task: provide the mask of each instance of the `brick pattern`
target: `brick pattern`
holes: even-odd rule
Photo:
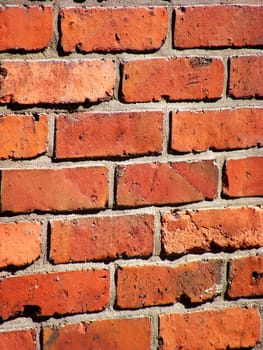
[[[0,7],[0,342],[0,349],[28,350],[95,349],[124,350],[191,350],[262,349],[263,245],[263,49],[263,5],[247,0],[238,5],[222,4],[218,1],[146,1],[140,4],[131,0],[93,1],[37,1],[6,0]]]

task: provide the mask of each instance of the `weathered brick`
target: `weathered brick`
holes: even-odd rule
[[[84,271],[74,271],[45,273],[11,277],[3,279],[0,283],[0,317],[5,320],[11,317],[22,315],[29,315],[34,317],[41,316],[51,316],[57,314],[72,314],[99,311],[103,310],[109,302],[109,272],[106,270],[86,270]]]
[[[18,50],[35,51],[43,49],[47,47],[51,41],[53,29],[53,8],[50,6],[0,6],[0,38],[1,36],[0,45],[0,51]]]
[[[26,169],[2,170],[2,189],[1,208],[2,212],[8,211],[15,212],[28,212],[37,210],[44,211],[63,211],[102,208],[106,206],[108,199],[108,186],[107,181],[108,171],[106,168],[97,166],[86,168],[80,167],[72,168],[50,169]]]
[[[135,206],[171,204],[180,203],[192,202],[215,198],[217,190],[217,183],[218,171],[214,161],[207,161],[195,162],[155,163],[133,164],[131,165],[119,166],[117,170],[117,204],[120,206]]]
[[[263,237],[262,233],[263,223],[263,210],[258,208],[250,208],[244,207],[242,208],[208,209],[200,210],[195,210],[179,211],[164,214],[162,218],[162,243],[163,251],[166,255],[177,254],[183,254],[191,252],[196,253],[211,251],[225,251],[241,249],[259,248],[263,246]]]
[[[230,263],[229,278],[229,285],[227,293],[230,298],[251,297],[263,297],[263,255],[258,256],[251,256],[234,260]]]
[[[122,319],[100,320],[97,321],[83,322],[77,324],[67,325],[60,328],[44,328],[44,345],[43,350],[81,350],[94,349],[135,350],[149,350],[151,346],[151,323],[149,318],[126,318]]]
[[[258,157],[253,157],[245,158],[243,159],[229,160],[226,162],[224,174],[224,181],[223,192],[226,196],[230,197],[263,196],[263,157]]]
[[[11,349],[14,350],[36,350],[36,335],[34,330],[32,329],[25,329],[27,330],[22,330],[4,331],[0,332],[0,349],[3,350]]]
[[[108,60],[44,60],[26,61],[19,60],[15,61],[2,61],[0,75],[2,75],[0,104],[7,104],[12,103],[28,105],[39,104],[64,104],[75,103],[94,102],[111,99],[113,95],[113,91],[115,76],[113,62]]]
[[[132,112],[128,113],[81,113],[70,115],[59,115],[56,121],[56,159],[69,158],[98,157],[126,156],[133,155],[145,155],[149,154],[160,153],[162,149],[163,129],[163,117],[162,112]]]
[[[60,11],[61,23],[61,46],[65,52],[92,52],[129,51],[150,51],[159,49],[166,38],[168,23],[168,14],[166,9],[161,7],[153,7],[149,8],[141,7],[117,8],[100,8],[65,8]]]
[[[121,99],[125,102],[138,102],[159,101],[163,99],[169,101],[217,99],[221,97],[223,91],[224,81],[224,66],[221,59],[209,57],[174,57],[172,58],[158,58],[138,60],[133,60],[123,63],[122,70]]]
[[[139,257],[150,256],[153,252],[154,218],[152,215],[128,215],[124,216],[98,217],[92,217],[61,221],[56,220],[51,222],[51,246],[50,257],[52,261],[56,263],[77,262],[88,260],[99,260],[112,259],[120,257]]]
[[[174,46],[178,48],[218,47],[236,47],[259,46],[263,45],[263,29],[262,25],[263,15],[263,6],[231,6],[217,5],[215,6],[188,6],[175,9],[174,44]]]
[[[229,83],[229,95],[234,98],[242,98],[263,97],[263,56],[243,56],[239,57],[232,57],[230,60],[230,67],[229,76],[230,74]]]
[[[263,146],[263,108],[237,108],[235,109],[209,110],[197,111],[185,111],[177,112],[172,114],[171,145],[171,149],[178,152],[201,152],[209,149],[218,150],[240,149],[255,146]]]
[[[38,222],[21,221],[16,223],[12,222],[6,223],[0,223],[0,269],[11,265],[16,266],[21,266],[30,264],[34,261],[39,258],[40,254],[41,226]]]
[[[129,308],[134,309],[148,306],[165,305],[172,304],[177,301],[188,304],[192,304],[201,303],[214,298],[218,293],[218,285],[221,284],[221,271],[222,265],[220,261],[212,261],[208,262],[192,262],[177,267],[167,266],[149,266],[151,265],[121,267],[117,272],[117,299],[116,301],[117,307],[122,309]]]
[[[241,349],[255,346],[260,337],[260,317],[258,311],[252,308],[244,309],[237,307],[232,308],[218,309],[193,312],[182,314],[166,314],[160,316],[160,350],[177,350],[182,349],[186,350],[195,349],[210,350]]]
[[[17,159],[32,158],[45,153],[47,148],[48,128],[48,122],[47,115],[43,114],[37,116],[29,115],[0,115],[0,159]]]

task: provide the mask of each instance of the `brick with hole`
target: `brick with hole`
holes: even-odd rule
[[[241,98],[263,98],[263,56],[239,56],[237,57],[232,57],[230,60],[229,83],[229,87],[228,92],[231,97],[236,99]]]
[[[180,255],[188,253],[217,252],[218,251],[232,251],[240,249],[244,249],[259,248],[263,246],[263,237],[262,233],[263,221],[263,211],[261,208],[245,207],[239,208],[232,208],[177,211],[169,213],[165,213],[162,217],[162,231],[161,236],[163,253],[167,256],[174,255]]]
[[[109,274],[108,270],[100,269],[93,269],[93,270],[44,273],[39,273],[28,275],[22,275],[7,277],[0,282],[0,316],[4,321],[12,317],[17,317],[21,315],[33,317],[33,318],[47,316],[72,314],[101,311],[106,307],[109,301]]]
[[[50,169],[18,169],[2,170],[2,185],[1,212],[12,212],[53,211],[93,210],[106,207],[108,200],[108,169],[101,166],[85,167]]]
[[[217,167],[212,160],[207,161],[191,162],[150,163],[124,165],[120,165],[117,169],[117,192],[116,197],[117,205],[121,207],[127,206],[129,207],[153,205],[174,204],[201,201],[205,199],[211,200],[215,198],[217,191],[218,171]]]
[[[229,284],[227,292],[228,297],[232,299],[245,297],[252,298],[263,297],[263,255],[256,256],[251,256],[233,260],[230,264],[229,275],[228,280]]]
[[[223,62],[220,58],[208,57],[173,57],[171,58],[152,58],[136,60],[131,60],[127,61],[122,64],[121,98],[123,102],[129,103],[134,102],[145,102],[167,100],[167,101],[208,100],[221,98],[223,92],[224,80],[224,66]]]
[[[171,114],[171,147],[172,151],[183,153],[192,152],[202,152],[210,149],[218,151],[225,150],[240,149],[263,145],[263,108],[238,108],[234,109],[211,110],[193,111],[178,111]]]
[[[0,268],[5,268],[10,266],[17,267],[28,265],[35,261],[40,257],[41,249],[41,227],[40,223],[36,222],[22,221],[14,222],[0,223]]]
[[[1,25],[0,30],[0,35],[1,39],[0,44],[0,51],[15,51],[19,50],[28,51],[37,51],[45,49],[49,45],[52,38],[53,30],[53,7],[49,6],[45,6],[0,6],[0,21]]]
[[[43,350],[72,350],[102,349],[127,350],[148,350],[151,346],[151,322],[149,318],[145,317],[139,318],[131,318],[115,319],[99,320],[82,322],[78,324],[72,324],[54,328],[44,328],[43,337]]]
[[[240,159],[231,159],[226,161],[225,166],[224,173],[223,194],[228,197],[238,197],[259,196],[263,196],[263,157],[256,156]]]
[[[50,258],[54,264],[62,263],[113,259],[119,258],[148,257],[153,254],[154,224],[154,216],[146,214],[144,215],[130,215],[80,218],[71,220],[55,220],[51,222],[51,239]]]
[[[46,114],[41,114],[36,116],[28,114],[29,115],[0,115],[0,159],[26,159],[33,158],[45,153],[47,151],[48,129],[48,118]]]
[[[0,349],[3,350],[7,349],[18,350],[35,350],[37,349],[36,340],[36,334],[35,330],[31,329],[25,329],[23,330],[17,329],[15,330],[2,330],[0,333]]]
[[[31,105],[46,104],[50,105],[55,104],[72,104],[93,103],[101,101],[110,100],[113,96],[113,90],[115,82],[115,75],[113,62],[109,60],[100,59],[94,60],[75,59],[73,60],[30,60],[2,61],[1,66],[0,75],[2,78],[0,96],[0,104],[12,104]]]
[[[260,332],[261,322],[258,310],[250,307],[246,309],[239,307],[228,307],[230,308],[204,310],[200,311],[185,313],[164,314],[160,316],[160,329],[159,334],[160,350],[180,349],[189,350],[195,349],[210,350],[241,349],[254,347],[260,339]]]
[[[132,51],[143,52],[156,50],[160,48],[166,38],[168,23],[168,14],[166,8],[158,7],[136,7],[100,8],[63,8],[60,13],[61,46],[65,52],[103,52]]]
[[[216,47],[220,48],[225,47],[255,47],[263,45],[263,30],[262,26],[263,10],[263,6],[234,6],[217,5],[215,6],[188,6],[176,8],[175,13],[174,36],[174,46],[181,49],[202,47],[203,48]]]
[[[159,111],[154,112],[96,113],[82,113],[66,115],[64,114],[59,115],[56,120],[55,157],[58,159],[85,158],[121,157],[157,154],[162,151],[163,129],[163,113]]]
[[[221,282],[222,262],[217,260],[206,262],[192,262],[181,265],[175,267],[162,265],[158,266],[151,265],[135,266],[121,266],[117,271],[117,291],[116,306],[121,309],[135,309],[150,306],[165,305],[169,305],[177,302],[181,302],[187,306],[198,304],[214,299],[221,289]]]

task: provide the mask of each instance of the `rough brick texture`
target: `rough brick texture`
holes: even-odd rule
[[[24,349],[29,350],[36,350],[36,336],[35,332],[31,329],[26,329],[28,330],[20,330],[6,331],[0,332],[0,349],[3,350],[5,349],[20,350]]]
[[[185,111],[177,112],[172,114],[171,141],[171,150],[179,152],[201,152],[209,149],[216,150],[226,150],[248,148],[254,146],[263,146],[263,109],[259,108],[238,108],[236,109],[210,110],[194,111]]]
[[[117,279],[117,306],[120,308],[139,308],[148,306],[172,304],[177,301],[188,304],[201,303],[214,298],[218,293],[218,286],[221,282],[221,271],[222,265],[220,261],[211,261],[207,263],[201,262],[194,262],[176,267],[168,266],[158,266],[122,267],[118,270]]]
[[[161,350],[180,349],[198,349],[207,350],[240,349],[255,346],[260,337],[260,318],[257,310],[251,308],[245,309],[235,307],[223,309],[203,311],[181,314],[168,314],[160,316],[160,336],[162,340]]]
[[[106,306],[109,300],[109,272],[106,270],[98,270],[58,272],[54,273],[25,275],[6,278],[0,282],[0,317],[5,320],[11,317],[22,315],[29,315],[34,317],[43,316],[49,316],[57,314],[70,314],[99,311],[103,310]]]
[[[252,256],[238,259],[234,260],[230,263],[229,278],[229,282],[228,295],[230,298],[251,297],[263,297],[263,255],[258,256]]]
[[[163,131],[163,121],[162,112],[133,112],[129,113],[81,113],[68,116],[66,115],[60,115],[56,121],[56,159],[71,158],[81,158],[88,157],[92,158],[99,157],[107,157],[137,155],[145,155],[149,154],[160,153],[162,149]]]
[[[185,162],[171,163],[159,163],[139,164],[124,166],[119,166],[117,174],[118,178],[117,193],[117,203],[121,206],[133,206],[154,205],[180,203],[200,201],[206,198],[211,199],[215,198],[217,190],[217,168],[213,161],[205,161],[189,163]]]
[[[65,52],[87,52],[134,51],[151,51],[160,48],[167,35],[168,17],[166,8],[157,7],[145,8],[141,7],[135,8],[66,8],[60,11],[61,21],[61,43],[62,47]]]
[[[53,221],[51,224],[51,247],[50,256],[53,262],[58,263],[75,262],[89,260],[99,260],[112,259],[120,257],[141,257],[150,256],[153,251],[154,218],[150,215],[130,215],[126,216],[102,217],[96,217],[81,219],[76,219],[68,221]]]
[[[6,223],[0,223],[0,268],[4,268],[10,266],[20,266],[27,265],[39,258],[40,254],[41,228],[40,224],[35,222],[21,221],[16,223],[12,222]]]
[[[248,158],[233,160],[227,160],[225,167],[225,181],[223,189],[224,194],[230,197],[255,196],[263,196],[263,157],[250,157]]]
[[[54,60],[24,61],[19,60],[17,61],[3,61],[1,64],[2,80],[0,94],[0,104],[5,104],[12,103],[25,105],[42,104],[57,104],[74,103],[95,102],[101,100],[108,100],[112,98],[115,77],[114,68],[112,61],[106,60],[70,60],[72,61]]]
[[[39,115],[0,115],[0,159],[17,159],[34,158],[46,152],[48,133],[48,122],[47,115],[43,114]]]
[[[175,15],[174,38],[174,46],[178,48],[218,47],[232,47],[255,46],[261,46],[263,43],[263,27],[262,29],[263,10],[263,6],[226,6],[220,5],[218,6],[188,6],[175,9]]]
[[[216,58],[206,57],[175,57],[171,58],[161,58],[138,60],[132,60],[124,63],[122,67],[122,84],[121,93],[123,102],[138,102],[159,101],[163,99],[170,101],[213,99],[217,99],[221,97],[223,91],[224,79],[224,68],[222,60]]]
[[[0,35],[1,39],[0,44],[0,51],[18,50],[21,49],[27,51],[37,51],[43,49],[48,46],[52,38],[53,30],[53,8],[49,6],[0,6]]]
[[[163,251],[166,255],[179,254],[185,254],[191,252],[196,253],[222,251],[231,251],[239,249],[259,248],[263,246],[263,236],[262,232],[263,224],[263,210],[254,208],[244,208],[205,209],[198,210],[177,211],[163,215],[162,222],[162,241]]]
[[[60,328],[44,328],[44,350],[61,350],[59,349],[70,350],[72,349],[77,350],[95,349],[134,350],[134,349],[143,350],[150,349],[151,339],[151,323],[149,318],[138,318],[134,319],[127,318],[123,319],[101,320],[98,321],[84,322],[79,324],[67,325]]]

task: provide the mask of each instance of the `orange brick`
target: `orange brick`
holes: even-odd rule
[[[37,51],[46,48],[49,44],[51,40],[53,31],[53,8],[50,6],[45,6],[0,6],[0,21],[1,25],[0,30],[0,51],[18,50],[33,51]]]
[[[149,266],[151,265],[122,267],[117,272],[117,307],[124,309],[126,308],[133,309],[149,306],[166,305],[172,304],[177,301],[187,304],[192,304],[201,303],[212,299],[218,294],[217,285],[221,283],[221,271],[222,265],[220,261],[212,261],[208,262],[194,262],[175,267],[167,266]]]
[[[263,145],[263,109],[259,108],[238,108],[234,109],[213,110],[193,111],[185,111],[172,113],[171,148],[171,149],[178,152],[201,152],[209,149],[218,150],[224,150],[239,149]]]
[[[225,251],[241,249],[259,248],[263,246],[263,237],[262,233],[263,221],[263,210],[258,208],[248,208],[245,207],[241,208],[208,209],[200,210],[177,211],[173,213],[166,213],[162,218],[162,240],[163,252],[168,255],[175,254],[182,254],[191,252],[196,253],[211,251]]]
[[[138,102],[159,101],[163,99],[169,101],[217,99],[221,97],[223,91],[224,81],[224,67],[222,59],[202,57],[174,57],[172,58],[160,58],[137,60],[133,60],[123,63],[122,70],[121,99],[125,102]]]
[[[1,68],[2,79],[0,97],[0,104],[14,103],[27,105],[38,104],[56,104],[94,102],[111,99],[113,95],[113,91],[115,76],[113,62],[108,60],[44,60],[26,61],[19,60],[15,61],[2,61]]]
[[[163,117],[162,112],[132,112],[128,113],[81,113],[70,115],[60,115],[56,121],[56,159],[69,158],[96,157],[128,156],[131,155],[143,155],[160,153],[162,149],[163,129]]]
[[[249,158],[230,160],[227,161],[225,167],[225,177],[223,189],[223,192],[226,196],[231,197],[259,196],[263,195],[263,157],[249,157]]]
[[[9,277],[4,279],[0,283],[0,315],[4,321],[11,317],[28,314],[33,317],[44,316],[51,316],[57,314],[63,315],[99,311],[103,310],[106,306],[109,300],[109,272],[106,270],[93,270],[60,272]]]
[[[50,257],[52,261],[56,263],[79,262],[87,260],[99,260],[112,259],[120,257],[129,257],[150,256],[153,252],[154,221],[154,217],[150,215],[129,215],[125,216],[97,217],[84,218],[65,221],[51,221],[51,248]]]
[[[34,330],[32,329],[28,329],[26,330],[1,331],[0,334],[0,349],[3,350],[7,349],[18,350],[36,350],[36,335]]]
[[[202,161],[198,162],[153,163],[135,164],[123,166],[119,166],[117,170],[117,204],[120,206],[137,206],[170,204],[192,202],[215,198],[217,190],[217,181],[218,173],[217,168],[213,161]]]
[[[180,48],[216,47],[236,47],[259,46],[263,45],[263,29],[262,25],[263,15],[263,6],[229,6],[219,5],[217,6],[188,6],[175,9],[174,44],[174,46]]]
[[[87,52],[134,51],[147,51],[156,50],[160,48],[167,35],[168,19],[167,9],[160,7],[153,7],[149,8],[141,7],[131,7],[129,8],[65,8],[60,11],[61,23],[61,44],[65,52]]]
[[[252,308],[244,309],[237,307],[223,309],[200,311],[182,314],[166,314],[160,316],[160,327],[159,340],[161,344],[160,350],[199,349],[205,350],[224,349],[241,349],[255,346],[260,338],[260,317],[258,311]]]
[[[263,255],[258,256],[251,256],[234,260],[230,263],[229,278],[229,285],[227,293],[230,298],[251,297],[263,297]]]
[[[8,211],[15,212],[28,212],[37,210],[44,211],[63,211],[102,208],[106,206],[108,199],[108,186],[107,182],[108,170],[103,167],[77,168],[47,169],[30,169],[2,170],[2,212]]]
[[[17,159],[32,158],[45,153],[47,148],[48,128],[48,122],[47,115],[43,114],[38,116],[24,115],[0,115],[0,159]]]

